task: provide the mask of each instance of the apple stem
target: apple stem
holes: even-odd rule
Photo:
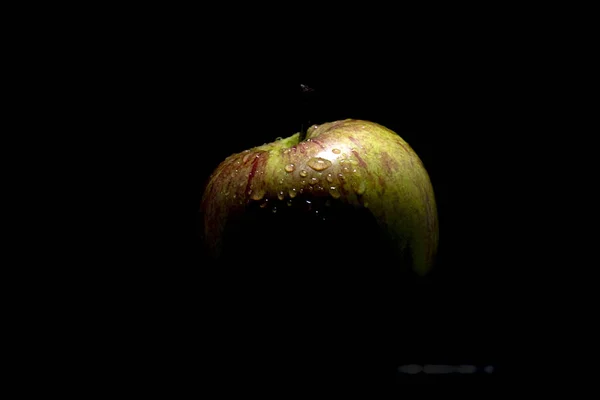
[[[301,126],[299,138],[299,142],[301,142],[305,140],[307,132],[308,129],[304,129],[303,126],[303,124],[301,124]]]
[[[302,98],[301,105],[301,112],[303,120],[301,124],[299,139],[299,141],[304,141],[306,137],[308,129],[310,125],[311,109],[312,100],[314,96],[313,95],[315,91],[314,89],[304,84],[300,84]],[[304,128],[304,122],[306,122],[306,128]]]

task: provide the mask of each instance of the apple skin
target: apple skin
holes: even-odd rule
[[[383,241],[390,250],[384,261],[399,269],[409,269],[422,276],[432,268],[438,245],[438,223],[435,197],[428,173],[414,150],[396,133],[376,123],[363,120],[346,119],[312,126],[301,142],[299,133],[228,157],[216,169],[206,184],[200,209],[203,221],[203,241],[209,254],[217,261],[225,255],[240,252],[238,259],[269,259],[271,251],[284,245],[286,235],[296,231],[289,243],[289,250],[277,251],[272,261],[278,265],[277,258],[289,251],[290,257],[303,257],[311,253],[300,250],[303,241],[315,246],[328,246],[328,238],[335,235],[353,236],[347,232],[364,229],[365,224],[354,225],[349,210],[367,215],[371,228],[376,225],[377,234],[366,234],[375,246]],[[367,245],[359,249],[360,241],[347,241],[349,248],[339,249],[345,244],[343,239],[333,244],[337,253],[351,253],[346,262],[371,250]],[[264,221],[275,218],[285,219],[292,209],[296,217],[284,225],[270,225]],[[245,238],[253,244],[242,250],[233,243],[242,243]],[[268,225],[272,236],[261,241],[254,237],[268,235],[269,231],[259,229]],[[319,224],[328,225],[321,234]],[[274,238],[280,238],[275,245],[269,241]],[[232,239],[236,234],[244,238]],[[239,229],[239,223],[247,226]],[[254,217],[244,219],[248,214]]]

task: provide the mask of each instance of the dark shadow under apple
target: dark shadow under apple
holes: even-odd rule
[[[291,207],[283,202],[262,209],[258,203],[249,205],[243,215],[231,220],[226,228],[225,244],[221,258],[213,264],[217,278],[216,286],[224,313],[222,317],[227,328],[229,348],[237,359],[249,359],[268,366],[269,374],[283,368],[282,374],[304,374],[333,377],[338,374],[349,380],[353,373],[366,377],[370,374],[384,378],[384,370],[393,365],[394,347],[401,336],[397,332],[410,320],[406,302],[418,279],[409,269],[412,261],[408,255],[399,261],[392,246],[368,209],[349,206],[340,202],[316,203],[298,201]]]

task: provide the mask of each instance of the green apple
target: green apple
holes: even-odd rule
[[[315,272],[326,269],[340,258],[344,265],[360,263],[354,270],[365,270],[372,267],[370,258],[399,270],[411,270],[422,276],[432,268],[438,245],[438,223],[435,197],[428,173],[414,150],[396,133],[379,124],[363,120],[347,119],[311,126],[304,136],[300,133],[229,156],[216,169],[207,182],[202,200],[203,240],[209,254],[216,260],[230,259],[256,270],[252,263],[271,266],[268,271],[277,274],[291,265],[313,265]],[[383,249],[386,257],[379,257],[377,253]]]

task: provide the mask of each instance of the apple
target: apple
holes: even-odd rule
[[[353,373],[359,380],[391,360],[379,363],[378,357],[394,357],[393,347],[407,327],[417,329],[414,307],[425,295],[422,290],[412,291],[412,284],[432,268],[438,244],[438,224],[435,197],[427,171],[413,150],[399,135],[379,124],[363,120],[346,119],[312,126],[306,131],[232,155],[218,165],[205,185],[200,211],[202,241],[216,268],[210,271],[210,303],[217,313],[213,324],[226,349],[244,360],[267,360],[270,365],[283,366],[290,376],[318,373],[330,380],[335,373],[347,379]],[[268,377],[280,369],[273,367]]]
[[[208,180],[202,197],[201,212],[203,225],[202,239],[208,253],[215,260],[231,263],[265,279],[276,277],[295,279],[303,272],[332,277],[331,270],[353,275],[359,282],[361,275],[381,264],[398,271],[411,271],[422,276],[432,268],[438,245],[438,223],[435,197],[428,173],[414,150],[396,133],[379,124],[364,120],[347,119],[311,126],[304,135],[300,133],[229,156],[216,169]]]

